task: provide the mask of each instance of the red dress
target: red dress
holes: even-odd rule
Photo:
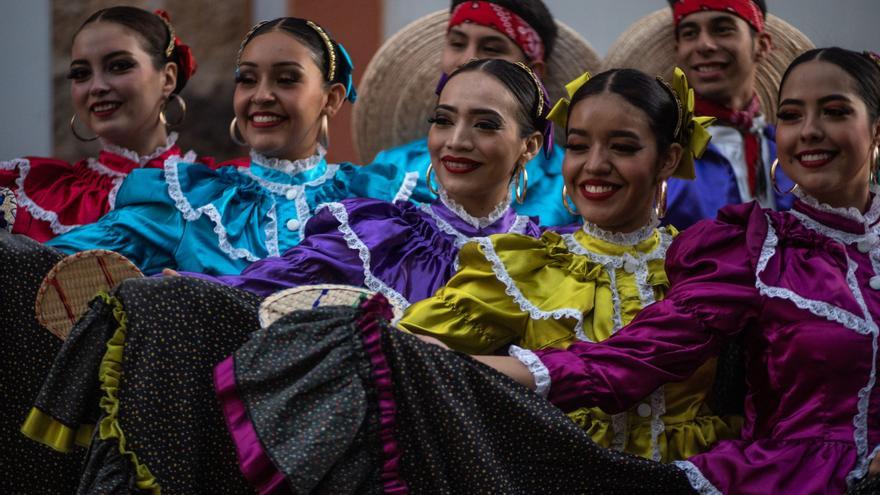
[[[84,224],[92,223],[114,208],[117,192],[127,174],[137,168],[146,167],[161,168],[169,157],[181,155],[181,149],[175,144],[176,135],[171,133],[166,146],[159,148],[151,155],[139,156],[134,152],[113,146],[104,147],[97,158],[87,158],[73,164],[53,158],[28,157],[0,162],[0,188],[4,187],[14,191],[18,202],[18,209],[12,231],[44,242]],[[190,151],[185,161],[195,161],[195,155]],[[213,160],[208,160],[206,164],[213,167]]]

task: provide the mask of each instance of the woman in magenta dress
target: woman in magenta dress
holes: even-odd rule
[[[356,198],[324,204],[307,224],[305,241],[278,257],[270,257],[248,266],[241,275],[220,277],[213,280],[265,296],[289,287],[320,283],[334,283],[367,287],[383,294],[402,308],[430,296],[458,270],[458,252],[464,244],[475,238],[504,233],[516,233],[537,237],[541,232],[535,220],[515,213],[511,199],[522,202],[527,193],[525,166],[550,140],[550,124],[546,117],[550,109],[541,84],[533,72],[524,66],[497,59],[471,61],[454,72],[441,88],[427,141],[432,163],[432,188],[436,197],[430,204],[416,205],[407,201],[386,202],[373,199]],[[212,278],[205,275],[187,273],[200,278]]]
[[[717,354],[722,342],[740,338],[746,349],[746,417],[741,439],[721,441],[712,450],[677,463],[699,493],[776,494],[842,493],[880,467],[880,393],[877,389],[878,327],[880,304],[880,190],[873,186],[880,135],[880,65],[876,56],[835,48],[812,50],[795,59],[782,79],[778,116],[779,165],[796,184],[794,210],[785,213],[766,210],[753,203],[724,208],[715,220],[701,222],[681,234],[667,253],[667,270],[672,285],[665,300],[644,309],[633,323],[600,345],[578,341],[565,350],[536,351],[522,362],[506,357],[479,358],[531,387],[544,382],[539,392],[563,410],[590,405],[613,411],[626,409],[662,384],[682,380],[707,359]]]
[[[13,231],[43,242],[81,225],[91,223],[114,208],[116,195],[126,175],[134,169],[144,167],[162,167],[166,159],[181,155],[176,133],[168,133],[169,126],[181,120],[186,111],[179,93],[197,68],[189,48],[176,36],[167,13],[160,11],[154,13],[131,7],[112,7],[95,12],[82,25],[74,38],[71,53],[72,59],[68,76],[75,113],[70,122],[71,130],[78,139],[85,141],[101,140],[102,149],[97,158],[90,157],[73,164],[53,158],[26,157],[0,162],[0,186],[14,190],[19,206]],[[166,107],[177,107],[178,119],[166,114]]]

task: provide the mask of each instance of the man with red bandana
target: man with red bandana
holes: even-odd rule
[[[712,140],[702,158],[696,162],[696,181],[671,179],[668,184],[666,223],[684,229],[704,218],[714,218],[718,210],[727,205],[757,200],[762,206],[782,210],[790,208],[794,196],[778,194],[770,179],[770,168],[776,157],[775,130],[760,113],[760,103],[755,91],[757,67],[767,56],[772,47],[772,38],[765,28],[766,4],[764,0],[668,0],[672,9],[676,41],[677,65],[683,69],[696,94],[696,114],[717,117],[716,124],[711,127]],[[788,191],[794,184],[779,170],[776,177],[779,190]]]
[[[446,39],[437,73],[449,74],[457,67],[474,58],[498,58],[513,62],[522,62],[530,66],[539,77],[544,75],[545,63],[551,53],[557,37],[557,27],[548,9],[541,0],[492,0],[488,1],[452,0]],[[560,198],[563,183],[561,165],[564,151],[551,143],[547,154],[541,153],[526,165],[529,176],[528,193],[523,204],[512,204],[519,214],[539,217],[542,225],[549,226],[566,225],[577,222],[578,218],[566,211]],[[394,164],[408,172],[419,172],[419,179],[410,199],[427,203],[434,200],[434,196],[429,190],[425,181],[425,171],[430,161],[427,146],[427,139],[423,138],[404,145],[382,151],[376,155],[372,163]]]

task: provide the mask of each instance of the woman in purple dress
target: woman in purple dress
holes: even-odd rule
[[[525,164],[537,155],[550,136],[547,114],[549,107],[543,87],[533,72],[525,66],[495,59],[473,61],[456,70],[441,88],[428,137],[433,173],[436,177],[436,200],[430,204],[416,205],[407,201],[387,202],[369,199],[351,199],[323,205],[307,225],[305,241],[278,257],[268,258],[252,264],[239,275],[211,279],[264,296],[285,288],[316,283],[335,283],[367,287],[384,295],[401,308],[430,296],[456,272],[459,248],[471,239],[501,233],[514,233],[538,236],[540,232],[535,220],[517,214],[510,205],[513,195],[520,203],[526,194],[527,180]]]
[[[835,48],[809,50],[793,62],[782,79],[778,115],[778,164],[796,184],[794,209],[784,213],[762,209],[754,203],[724,208],[715,220],[701,222],[679,235],[667,253],[667,272],[672,285],[664,300],[644,309],[632,324],[601,344],[577,342],[565,349],[535,351],[528,360],[490,356],[477,358],[531,387],[549,381],[545,396],[563,410],[595,405],[612,412],[625,410],[663,384],[683,380],[731,339],[740,339],[746,350],[745,422],[741,439],[720,441],[712,450],[677,463],[699,493],[776,494],[842,493],[855,484],[878,484],[866,478],[880,469],[880,393],[877,389],[878,325],[880,314],[880,189],[874,187],[880,133],[880,65],[876,56]]]

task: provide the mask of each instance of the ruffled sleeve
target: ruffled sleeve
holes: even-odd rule
[[[473,354],[491,353],[510,343],[532,349],[567,346],[583,328],[583,314],[591,312],[595,298],[595,281],[601,273],[601,267],[569,252],[560,236],[548,231],[539,240],[524,235],[504,234],[478,239],[464,246],[460,253],[460,270],[432,297],[411,306],[400,323],[403,329],[416,333],[433,335],[454,349]]]
[[[123,184],[120,198],[126,198],[123,204],[94,223],[79,227],[46,243],[68,254],[91,249],[105,249],[115,251],[127,257],[146,274],[156,273],[167,267],[175,267],[174,254],[180,240],[184,236],[185,222],[167,195],[162,171],[158,169],[140,169],[132,172]]]
[[[761,299],[755,285],[755,269],[768,228],[767,218],[755,203],[722,209],[717,220],[700,222],[683,233],[674,241],[667,255],[667,272],[672,285],[664,300],[645,308],[632,323],[601,344],[576,342],[565,350],[544,350],[535,352],[549,371],[551,382],[548,399],[565,411],[596,405],[609,412],[619,412],[627,409],[665,383],[682,381],[692,374],[702,363],[718,353],[723,340],[737,334],[754,323],[759,315]]]
[[[401,201],[406,201],[410,199],[419,179],[419,172],[408,172],[394,164],[380,163],[375,163],[365,167],[346,163],[342,163],[334,179],[339,186],[347,189],[348,194],[344,196],[337,194],[333,197],[316,197],[314,203],[318,204],[348,198],[370,198],[388,202]]]

